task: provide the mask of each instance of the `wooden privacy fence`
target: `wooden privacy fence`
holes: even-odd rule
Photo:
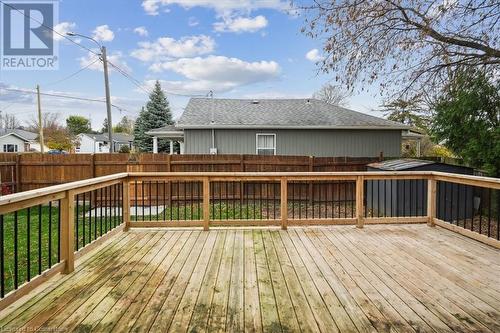
[[[236,155],[177,155],[155,154],[86,154],[52,155],[33,153],[20,154],[10,153],[0,153],[0,181],[3,195],[86,179],[98,177],[123,172],[310,172],[365,171],[368,163],[379,161],[379,157],[370,158],[338,157],[278,156]]]
[[[215,226],[278,226],[285,229],[291,226],[349,224],[361,228],[369,224],[394,223],[426,223],[430,226],[436,225],[462,234],[500,249],[500,179],[433,172],[245,172],[130,172],[116,174],[3,196],[0,202],[0,310],[59,272],[68,273],[74,270],[74,260],[92,249],[117,232],[131,228],[168,227],[199,227],[205,230]]]

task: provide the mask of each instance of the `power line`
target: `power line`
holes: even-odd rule
[[[69,95],[65,95],[52,93],[40,93],[41,95],[67,99],[83,101],[91,102],[106,103],[106,100],[88,98]],[[1,88],[0,90],[4,90],[13,92],[17,92],[35,94],[38,92],[34,91],[21,89],[7,88]],[[123,107],[113,104],[111,104],[112,106],[113,107],[120,111],[129,112],[127,113],[133,114],[137,114],[131,111],[130,111]]]
[[[95,58],[90,61],[93,61],[86,66],[73,73],[68,76],[54,82],[42,84],[42,86],[50,86],[58,84],[68,80],[76,76],[93,65],[100,60],[99,58]]]
[[[93,50],[77,42],[65,35],[58,32],[51,27],[46,25],[42,22],[34,18],[22,11],[9,4],[5,3],[4,1],[0,0],[0,3],[22,14],[22,15],[39,24],[45,28],[50,30],[57,35],[61,37],[79,47],[95,55],[96,56],[100,57],[101,55]],[[118,66],[114,64],[108,60],[108,64],[115,68],[119,73],[130,81],[140,89],[147,93],[147,94],[151,94],[151,91],[147,90],[144,86],[141,81],[137,80],[124,70]],[[168,94],[176,96],[187,97],[201,97],[205,95],[197,95],[183,94],[166,91],[164,92]]]

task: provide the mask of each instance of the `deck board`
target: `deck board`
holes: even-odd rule
[[[351,226],[292,228],[286,231],[274,229],[221,229],[204,232],[196,230],[134,230],[121,234],[80,260],[73,274],[55,277],[28,300],[21,300],[0,313],[0,329],[32,331],[41,330],[118,332],[244,332],[500,332],[500,251],[440,228],[430,228],[424,225],[372,225],[361,230]]]

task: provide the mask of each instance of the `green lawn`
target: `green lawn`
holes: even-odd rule
[[[58,262],[58,241],[59,237],[58,214],[59,207],[54,206],[50,209],[48,205],[41,207],[41,215],[38,207],[29,208],[29,234],[28,230],[28,208],[17,212],[17,240],[18,286],[28,281],[28,272],[29,270],[31,279]],[[121,223],[121,217],[109,218],[93,218],[86,217],[84,227],[83,220],[82,206],[78,210],[78,230],[75,230],[75,249],[79,249],[101,235],[101,223],[103,234]],[[5,294],[14,289],[15,273],[15,220],[15,213],[3,214],[4,268]]]

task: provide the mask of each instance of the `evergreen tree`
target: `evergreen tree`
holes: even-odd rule
[[[103,122],[102,129],[101,127],[100,133],[107,133],[108,131],[108,122],[106,117]]]
[[[148,152],[152,152],[153,148],[153,138],[145,133],[150,130],[173,124],[172,116],[169,103],[160,85],[159,81],[156,81],[155,86],[149,97],[149,100],[145,108],[143,108],[134,126],[135,145],[139,151]],[[163,140],[158,140],[158,147],[159,151],[168,151],[168,143]]]

